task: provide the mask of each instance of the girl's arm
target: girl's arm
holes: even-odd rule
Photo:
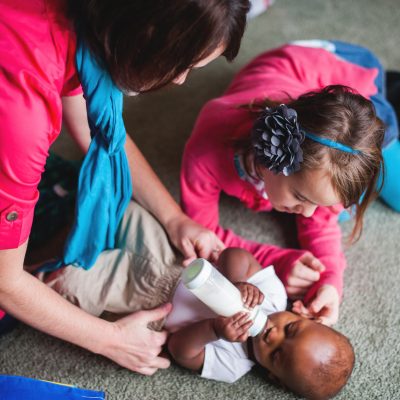
[[[232,230],[223,228],[219,223],[219,202],[220,194],[223,189],[221,185],[221,180],[219,175],[224,172],[222,166],[216,167],[210,166],[211,163],[207,156],[193,154],[192,149],[187,144],[183,158],[181,172],[181,202],[183,210],[193,219],[207,228],[215,232],[227,247],[235,247],[244,249],[251,253],[263,267],[270,265],[276,266],[277,272],[286,269],[290,266],[306,252],[304,250],[286,249],[264,243],[257,242],[245,239],[233,232]],[[197,125],[197,129],[201,129],[201,125]],[[232,181],[236,178],[232,176]]]
[[[324,269],[320,274],[319,279],[308,288],[303,300],[294,303],[293,309],[295,312],[302,313],[306,310],[309,315],[319,318],[321,322],[327,325],[331,325],[337,322],[339,314],[340,296],[341,298],[343,283],[343,274],[346,264],[345,258],[341,246],[341,232],[337,220],[338,214],[342,209],[341,205],[337,207],[318,207],[312,217],[308,218],[301,216],[297,216],[298,235],[300,244],[303,248],[312,252],[323,265]],[[314,272],[308,267],[303,267],[302,272],[303,276],[306,271],[309,274]],[[295,274],[294,268],[287,270],[285,274],[286,278],[290,273]],[[304,308],[303,301],[306,306],[308,308]]]
[[[332,207],[318,207],[312,216],[308,218],[298,215],[296,219],[298,233],[298,237],[301,248],[308,250],[323,263],[325,269],[321,274],[319,281],[310,288],[305,298],[306,302],[312,299],[320,287],[324,285],[331,285],[335,287],[340,298],[342,294],[343,284],[343,273],[346,266],[346,262],[342,247],[342,235],[340,227],[338,223],[338,214],[344,209],[340,206]]]
[[[337,321],[339,305],[339,297],[341,293],[345,260],[341,248],[341,233],[337,221],[337,212],[327,208],[318,208],[312,218],[298,217],[298,234],[302,249],[285,249],[267,244],[244,239],[232,231],[221,227],[218,220],[219,195],[221,191],[219,183],[218,174],[224,172],[215,168],[211,170],[206,160],[200,157],[196,158],[190,154],[185,155],[181,176],[182,198],[182,204],[185,210],[197,221],[214,230],[227,247],[237,247],[245,249],[250,252],[263,267],[274,265],[277,274],[289,292],[297,287],[289,287],[295,279],[291,276],[293,271],[298,267],[305,266],[307,274],[301,276],[309,281],[310,289],[308,289],[304,301],[308,304],[313,300],[319,300],[312,306],[315,306],[314,313],[322,317],[324,323],[331,325]],[[303,296],[294,296],[290,298],[303,298]],[[325,269],[320,276],[320,270]],[[312,269],[307,267],[312,264]],[[298,285],[294,281],[294,286]]]

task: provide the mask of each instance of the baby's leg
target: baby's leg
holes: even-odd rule
[[[136,203],[131,203],[128,208],[118,231],[117,248],[105,251],[99,256],[94,266],[88,270],[77,268],[71,265],[51,273],[39,273],[37,277],[68,300],[91,314],[98,316],[104,313],[121,314],[126,314],[142,309],[151,309],[170,300],[174,289],[181,273],[181,267],[164,231],[159,223],[146,211]]]

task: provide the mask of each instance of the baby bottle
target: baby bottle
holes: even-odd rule
[[[218,315],[226,317],[230,317],[239,312],[244,311],[249,313],[253,323],[249,330],[249,336],[257,336],[262,330],[267,320],[267,316],[258,305],[252,309],[245,308],[240,291],[210,263],[206,260],[202,258],[198,258],[189,264],[184,271],[182,275],[182,282],[194,295]]]

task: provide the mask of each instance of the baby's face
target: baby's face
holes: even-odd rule
[[[293,390],[299,381],[305,378],[313,378],[305,376],[312,371],[314,366],[328,361],[336,351],[336,340],[332,330],[314,321],[286,311],[275,313],[270,315],[262,333],[253,339],[254,354],[259,364],[265,368],[281,383]]]

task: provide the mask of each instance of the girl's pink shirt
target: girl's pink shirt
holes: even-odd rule
[[[71,22],[65,18],[65,0],[0,0],[0,183],[0,249],[16,248],[27,240],[32,224],[34,208],[39,196],[37,188],[45,165],[49,147],[57,137],[61,129],[62,117],[61,97],[79,94],[81,90],[75,67],[75,59],[76,38]]]
[[[250,183],[240,179],[234,165],[234,152],[231,140],[248,136],[253,122],[249,112],[237,107],[266,97],[281,101],[289,96],[295,98],[308,91],[321,88],[333,84],[343,84],[354,88],[365,97],[370,97],[378,91],[373,82],[378,73],[377,69],[367,69],[337,58],[334,54],[322,49],[308,48],[292,45],[287,45],[261,54],[240,71],[222,97],[209,101],[202,110],[197,120],[192,134],[185,147],[181,173],[181,197],[182,207],[189,216],[206,227],[216,232],[227,246],[240,247],[247,249],[265,266],[273,264],[279,276],[285,284],[294,261],[309,250],[324,263],[326,269],[318,283],[309,290],[305,300],[311,299],[322,284],[333,284],[342,295],[343,273],[346,263],[341,244],[341,231],[337,221],[337,215],[342,209],[341,205],[333,207],[319,207],[311,218],[306,218],[300,215],[296,216],[299,242],[302,250],[287,249],[247,240],[224,228],[219,225],[219,199],[221,192],[237,198],[247,207],[255,211],[271,211],[272,207],[269,201],[261,197]]]

